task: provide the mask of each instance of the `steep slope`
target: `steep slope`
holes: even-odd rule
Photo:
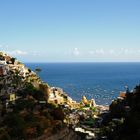
[[[0,51],[0,140],[7,140],[36,139],[36,138],[41,139],[50,139],[56,136],[62,139],[61,135],[66,128],[69,132],[70,131],[67,127],[63,122],[65,116],[62,107],[58,104],[73,102],[73,100],[66,95],[60,88],[49,87],[47,83],[43,83],[39,77],[34,72],[29,69],[23,64],[12,57]],[[64,136],[65,138],[68,134],[70,138],[70,133],[65,133]],[[76,134],[71,133],[75,136]],[[77,135],[76,138],[77,140]]]
[[[129,91],[126,93],[120,94],[120,97],[119,97],[111,103],[110,108],[110,113],[104,119],[102,126],[100,128],[101,132],[100,135],[99,133],[100,137],[104,137],[109,140],[130,140],[134,139],[135,140],[139,140],[140,138],[140,85],[139,85],[135,87],[133,91]]]

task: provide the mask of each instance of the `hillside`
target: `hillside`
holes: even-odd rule
[[[139,140],[140,138],[140,85],[139,85],[135,87],[133,91],[128,91],[125,93],[121,93],[119,97],[113,101],[112,102],[110,106],[110,111],[104,118],[101,126],[100,127],[99,139],[103,137],[108,140]]]
[[[139,122],[140,114],[140,86],[136,86],[132,92],[128,91],[121,93],[119,97],[113,101],[109,107],[108,106],[96,105],[95,101],[94,99],[88,100],[84,95],[80,103],[78,103],[75,101],[64,92],[62,88],[56,87],[51,87],[46,83],[42,82],[42,81],[37,75],[37,74],[28,68],[23,64],[14,58],[4,53],[0,52],[0,140],[22,140],[20,139],[29,140],[88,140],[104,140],[102,139],[111,140],[130,140],[132,139],[139,140],[140,136],[140,120]]]
[[[26,67],[26,66],[14,58],[0,51],[0,140],[9,140],[34,139],[38,138],[43,139],[49,138],[52,139],[54,134],[62,139],[63,137],[58,135],[60,131],[64,138],[66,134],[70,135],[70,131],[63,122],[64,118],[64,112],[59,104],[68,104],[70,107],[76,104],[68,95],[64,93],[62,89],[53,87],[50,87],[47,83],[43,83],[40,78],[36,75],[37,74]],[[63,131],[66,127],[68,129],[63,135]]]
[[[42,82],[42,80],[38,77],[36,73],[29,69],[23,64],[14,58],[4,53],[0,52],[0,140],[19,140],[23,139],[27,140],[38,139],[43,140],[47,139],[51,140],[55,139],[56,140],[67,140],[71,139],[75,140],[79,139],[91,139],[96,138],[93,127],[98,127],[98,121],[103,118],[97,116],[101,113],[108,110],[108,107],[96,105],[94,98],[88,101],[84,95],[80,103],[78,103],[66,94],[61,88],[57,87],[51,87],[46,83]]]

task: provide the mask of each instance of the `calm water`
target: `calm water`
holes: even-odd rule
[[[82,95],[86,95],[88,99],[93,98],[95,99],[98,104],[109,104],[112,100],[118,96],[120,91],[124,91],[125,90],[124,85],[128,85],[130,89],[133,89],[136,85],[140,83],[140,63],[26,63],[26,67],[27,66],[33,70],[38,67],[42,69],[42,70],[39,74],[39,75],[43,81],[48,82],[50,86],[54,86],[63,88],[65,92],[69,95],[74,99],[78,101],[81,99]]]

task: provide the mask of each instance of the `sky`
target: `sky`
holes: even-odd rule
[[[0,0],[0,50],[5,52],[11,55],[24,62],[140,62],[140,0]]]

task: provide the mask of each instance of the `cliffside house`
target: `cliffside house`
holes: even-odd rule
[[[64,103],[64,99],[61,95],[63,94],[63,90],[59,88],[53,87],[50,89],[50,92],[48,100],[50,103],[54,103],[59,104]]]

